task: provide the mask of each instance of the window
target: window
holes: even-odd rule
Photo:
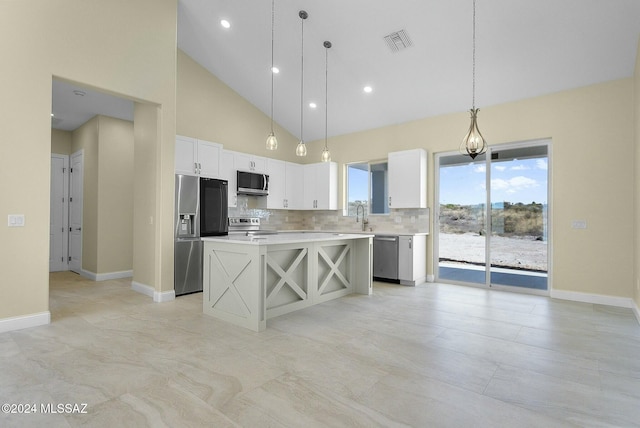
[[[346,184],[347,216],[356,216],[356,212],[358,205],[362,205],[367,214],[389,214],[389,208],[387,203],[388,195],[388,165],[386,161],[380,162],[369,162],[348,164],[346,171]]]

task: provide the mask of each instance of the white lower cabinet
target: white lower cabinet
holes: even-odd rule
[[[427,235],[399,235],[398,266],[398,278],[403,285],[414,285],[422,283],[426,281],[426,247]]]

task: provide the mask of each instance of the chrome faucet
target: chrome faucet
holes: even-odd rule
[[[368,220],[366,219],[365,218],[365,208],[362,204],[358,204],[356,210],[356,222],[359,222],[359,212],[361,207],[362,209],[362,226],[361,230],[365,232],[366,226],[368,224]]]

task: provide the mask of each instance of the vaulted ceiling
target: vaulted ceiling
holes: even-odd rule
[[[472,103],[472,0],[275,0],[274,31],[274,62],[281,72],[274,76],[274,120],[299,138],[301,129],[301,20],[297,14],[301,9],[309,12],[304,24],[304,140],[309,141],[323,138],[325,130],[325,54],[328,53],[328,135],[332,136],[404,122],[431,116],[468,110]],[[640,33],[640,0],[476,0],[476,104],[478,108],[632,76]],[[271,0],[178,0],[178,47],[267,115],[271,105]],[[65,101],[55,88],[69,92],[73,90],[58,82],[54,86],[53,103],[67,109],[69,119],[83,97],[67,96]],[[411,45],[394,53],[384,37],[402,30],[408,35]],[[333,47],[326,53],[323,43],[330,40]],[[230,29],[219,25],[222,18],[230,22]],[[369,94],[362,91],[367,84],[373,89]],[[114,115],[107,111],[95,111],[101,114]],[[307,105],[316,102],[315,110]]]

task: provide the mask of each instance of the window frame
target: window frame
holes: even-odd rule
[[[385,164],[386,175],[384,181],[385,189],[385,193],[388,193],[388,159],[377,159],[379,160],[361,161],[350,162],[345,164],[344,173],[344,195],[343,216],[348,217],[355,217],[356,213],[350,213],[349,184],[349,171],[352,165],[367,165],[367,193],[366,216],[377,216],[390,215],[390,210],[387,204],[385,202],[385,212],[373,213],[371,211],[373,195],[372,172],[372,166],[377,165]],[[386,202],[386,196],[384,199]]]

